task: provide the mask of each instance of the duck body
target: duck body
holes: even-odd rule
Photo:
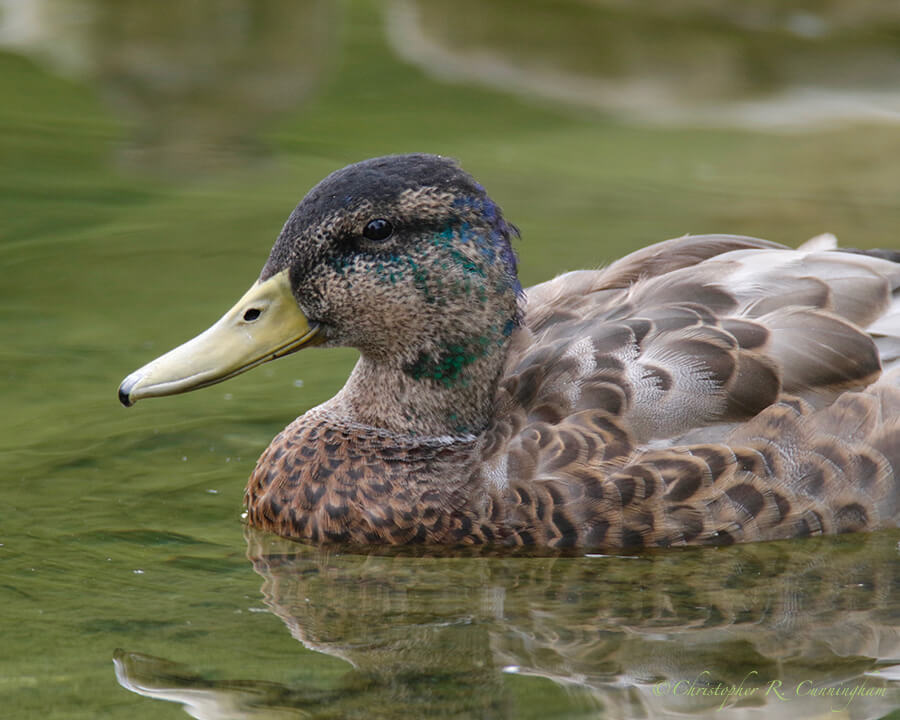
[[[517,232],[478,184],[450,160],[423,154],[372,159],[336,172],[311,191],[290,216],[256,285],[212,330],[126,378],[119,390],[123,402],[205,386],[308,344],[358,347],[361,358],[341,392],[291,423],[262,454],[244,494],[250,524],[282,535],[315,542],[537,545],[555,547],[622,548],[732,543],[896,527],[900,516],[900,269],[897,253],[839,252],[820,239],[796,250],[754,238],[722,235],[688,236],[649,246],[601,270],[569,273],[522,291],[510,242]],[[252,335],[253,351],[230,349]],[[221,341],[231,322],[240,339]]]

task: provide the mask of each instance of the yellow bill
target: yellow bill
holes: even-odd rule
[[[297,305],[291,290],[288,271],[285,270],[262,282],[257,281],[239,301],[218,321],[203,333],[149,363],[125,378],[119,387],[118,396],[123,405],[131,407],[138,399],[183,393],[221,382],[261,364],[322,341],[318,334],[318,326],[310,322]]]

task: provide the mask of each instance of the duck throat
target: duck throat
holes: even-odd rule
[[[343,389],[328,403],[329,409],[350,421],[405,436],[455,436],[478,435],[486,428],[493,413],[497,386],[509,343],[509,334],[501,332],[487,333],[435,342],[407,354],[405,358],[392,358],[386,361],[362,355]]]

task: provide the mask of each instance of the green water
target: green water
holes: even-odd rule
[[[248,533],[240,522],[242,488],[257,456],[285,423],[338,390],[354,361],[353,351],[308,351],[201,392],[121,409],[115,389],[126,373],[209,325],[253,282],[285,217],[308,188],[328,172],[366,156],[416,150],[454,155],[483,182],[524,236],[518,246],[523,284],[613,259],[632,248],[686,232],[738,232],[794,244],[828,230],[853,247],[900,247],[900,128],[871,107],[898,107],[900,22],[889,4],[806,2],[802,12],[784,12],[778,3],[671,3],[561,2],[232,2],[220,4],[45,0],[0,6],[0,371],[3,411],[0,415],[0,704],[9,718],[177,718],[348,717],[732,717],[754,711],[761,717],[883,717],[900,705],[896,666],[900,659],[900,533],[627,557],[417,556],[403,553],[339,554]],[[744,683],[741,698],[692,694],[692,690]],[[827,687],[871,693],[824,698],[813,693]],[[810,89],[832,92],[829,111],[818,108]]]

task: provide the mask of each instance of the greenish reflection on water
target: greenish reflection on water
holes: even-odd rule
[[[185,717],[179,705],[140,698],[119,687],[111,663],[116,647],[129,681],[158,697],[188,685],[214,704],[233,703],[233,717],[292,716],[294,707],[318,717],[434,714],[515,717],[632,716],[648,706],[656,715],[684,710],[677,695],[653,695],[654,682],[709,671],[731,682],[751,668],[771,678],[852,684],[898,656],[898,534],[624,559],[365,556],[326,553],[251,536],[248,551],[239,520],[241,490],[256,457],[285,422],[339,389],[355,354],[307,351],[209,390],[124,411],[116,405],[115,387],[125,373],[210,324],[253,281],[284,218],[306,189],[331,170],[362,157],[422,149],[460,157],[524,232],[519,251],[525,285],[566,269],[593,266],[644,244],[681,233],[728,231],[793,243],[830,230],[851,246],[899,246],[900,130],[894,123],[794,123],[789,133],[728,119],[732,101],[784,99],[797,87],[865,90],[876,105],[897,101],[896,13],[873,3],[812,3],[800,18],[761,2],[750,21],[744,8],[694,2],[675,15],[654,2],[643,13],[614,2],[540,4],[480,3],[232,2],[225,11],[201,4],[159,3],[47,0],[3,4],[0,27],[0,326],[2,506],[0,510],[0,696],[10,718]],[[640,81],[678,91],[645,108],[610,101]],[[884,700],[854,699],[852,717],[878,717],[900,703],[895,683]],[[766,707],[799,717],[826,711],[807,697]],[[546,76],[577,89],[585,99],[547,91]],[[497,77],[490,69],[507,66],[525,73]],[[608,42],[591,42],[591,22]]]
[[[898,563],[871,563],[871,557],[896,553],[896,537],[884,534],[817,541],[619,557],[547,557],[423,552],[341,553],[311,548],[248,530],[248,556],[261,579],[264,605],[306,649],[343,661],[345,673],[334,684],[310,681],[276,684],[254,667],[223,680],[192,669],[193,656],[183,666],[143,654],[121,651],[116,656],[119,682],[142,695],[186,704],[203,717],[222,717],[236,709],[250,713],[266,707],[324,717],[363,717],[372,707],[395,716],[538,717],[607,713],[613,717],[712,716],[727,709],[767,708],[767,717],[785,715],[805,717],[847,708],[878,715],[894,707],[896,687],[880,675],[887,664],[874,659],[889,648],[898,649],[900,613],[890,597],[900,579]],[[818,696],[826,688],[843,688],[854,695]]]

